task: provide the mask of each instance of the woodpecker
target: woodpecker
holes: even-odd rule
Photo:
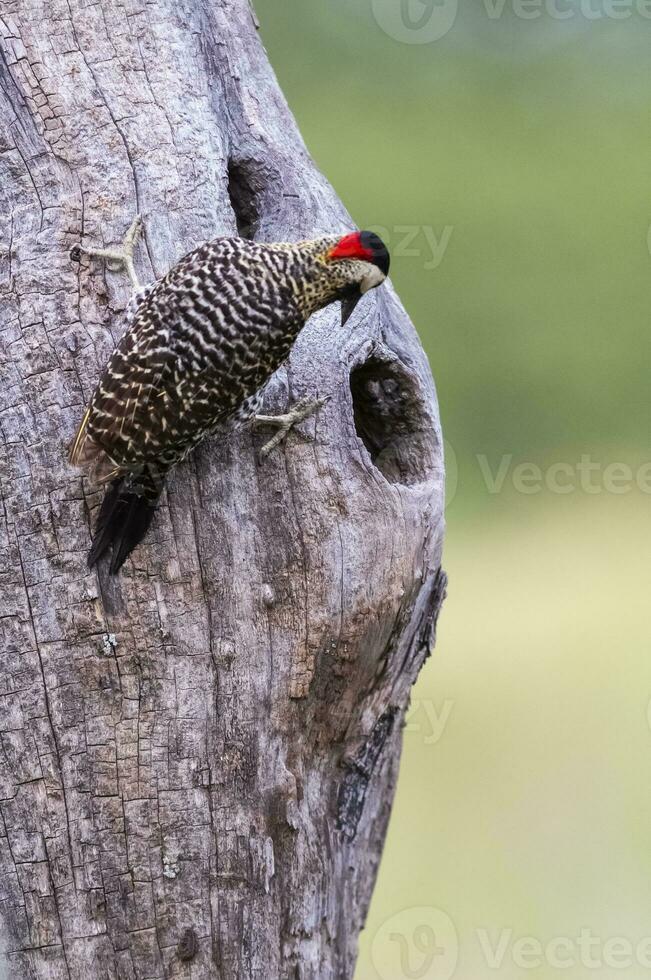
[[[389,272],[390,256],[381,238],[368,230],[296,243],[261,243],[246,239],[224,237],[205,243],[182,258],[163,278],[141,290],[134,268],[133,251],[142,223],[138,216],[127,233],[121,250],[92,250],[76,245],[70,256],[78,262],[82,254],[122,263],[135,289],[127,330],[111,355],[83,417],[69,453],[70,464],[88,466],[96,481],[111,483],[102,503],[88,560],[91,568],[111,549],[110,573],[115,574],[149,529],[166,476],[211,430],[225,421],[258,421],[277,426],[278,432],[263,449],[263,455],[280,442],[290,427],[321,407],[325,399],[303,400],[282,416],[259,416],[262,387],[287,358],[295,339],[313,313],[340,300],[344,325],[364,293],[383,284]]]

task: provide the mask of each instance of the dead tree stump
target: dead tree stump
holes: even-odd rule
[[[308,155],[261,46],[249,0],[4,0],[0,8],[0,434],[0,814],[0,910],[9,977],[84,980],[155,978],[350,978],[384,840],[400,754],[401,726],[411,687],[430,648],[442,594],[443,464],[435,391],[425,356],[402,306],[388,286],[367,298],[343,330],[333,309],[311,320],[273,384],[266,408],[277,411],[303,394],[332,396],[324,410],[263,464],[256,457],[265,435],[227,430],[204,445],[172,478],[149,537],[116,579],[86,569],[90,522],[102,494],[66,464],[66,451],[85,404],[123,326],[129,286],[121,274],[71,263],[68,250],[76,242],[116,244],[137,211],[145,218],[146,237],[136,256],[141,279],[153,280],[201,240],[239,232],[263,240],[289,240],[355,226]]]

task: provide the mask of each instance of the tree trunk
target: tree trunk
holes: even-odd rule
[[[264,240],[290,240],[353,228],[353,223],[309,158],[266,59],[248,0],[2,0],[0,80],[0,355],[2,359],[0,488],[0,634],[2,677],[0,692],[0,902],[10,978],[293,978],[350,978],[386,832],[400,754],[401,728],[411,686],[429,650],[445,581],[440,569],[443,499],[441,436],[430,369],[409,320],[389,286],[366,298],[343,330],[334,309],[313,318],[272,383],[265,410],[278,411],[301,395],[332,395],[326,407],[262,464],[256,452],[269,433],[228,430],[206,443],[172,476],[151,533],[116,579],[86,569],[90,525],[103,492],[66,464],[66,448],[123,324],[130,286],[120,273],[69,261],[73,243],[116,244],[137,211],[145,218],[146,237],[136,256],[141,279],[151,281],[202,240],[239,232]]]

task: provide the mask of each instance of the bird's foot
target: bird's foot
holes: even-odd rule
[[[80,244],[76,244],[70,251],[70,258],[78,263],[83,255],[93,258],[100,258],[106,261],[119,263],[125,270],[135,291],[140,285],[135,269],[133,259],[134,250],[142,229],[142,217],[137,215],[130,226],[125,235],[120,248],[116,249],[89,249]]]
[[[278,430],[273,437],[264,444],[260,451],[260,457],[264,459],[284,440],[291,429],[296,425],[317,412],[326,404],[330,396],[317,399],[303,398],[296,402],[286,413],[275,416],[263,415],[255,415],[253,420],[256,425],[264,425],[275,426]]]

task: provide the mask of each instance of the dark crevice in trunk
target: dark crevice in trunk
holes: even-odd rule
[[[259,164],[252,160],[230,160],[228,167],[228,192],[236,221],[238,233],[242,238],[255,239],[260,219],[260,198],[263,187]]]
[[[413,375],[399,361],[387,361],[372,357],[352,370],[350,380],[356,431],[369,453],[373,463],[391,483],[411,485],[423,482],[432,475],[436,449],[436,439],[426,407]]]

